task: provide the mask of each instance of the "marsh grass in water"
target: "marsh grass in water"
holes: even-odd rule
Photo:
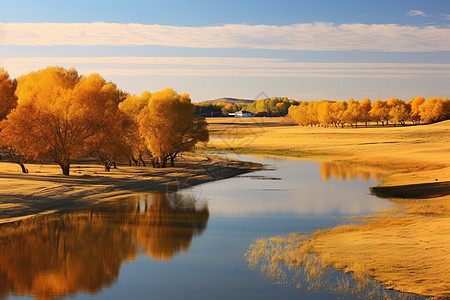
[[[362,264],[358,265],[353,273],[348,273],[338,271],[327,264],[323,258],[315,253],[311,243],[311,239],[304,233],[291,233],[287,236],[279,236],[267,238],[258,238],[250,245],[245,255],[247,261],[250,268],[255,270],[259,270],[261,274],[267,277],[276,284],[287,286],[294,286],[298,289],[306,289],[310,292],[326,291],[341,295],[349,295],[363,299],[407,299],[418,299],[422,297],[404,293],[394,295],[378,282],[371,278],[368,272]]]

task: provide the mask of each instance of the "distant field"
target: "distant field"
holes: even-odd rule
[[[271,153],[277,151],[281,154],[290,155],[289,152],[316,154],[316,158],[347,161],[348,162],[388,168],[394,172],[414,172],[405,178],[397,175],[389,177],[389,184],[406,184],[430,182],[436,179],[443,181],[450,180],[450,121],[426,125],[398,127],[381,127],[367,128],[363,127],[353,128],[349,127],[343,128],[304,127],[284,123],[282,118],[208,118],[212,140],[208,143],[208,147],[244,152],[257,153]]]

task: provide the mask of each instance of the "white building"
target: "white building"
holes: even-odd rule
[[[231,116],[240,117],[255,117],[255,114],[251,112],[247,111],[239,111],[234,113],[230,113],[227,115]]]

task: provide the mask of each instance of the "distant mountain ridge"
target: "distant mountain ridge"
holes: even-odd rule
[[[219,99],[201,101],[200,103],[213,103],[211,104],[220,103],[229,103],[233,104],[240,103],[252,103],[256,100],[246,99],[244,99],[228,97],[223,97],[225,98],[217,98]]]

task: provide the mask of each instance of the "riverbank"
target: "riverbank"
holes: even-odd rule
[[[385,284],[387,289],[394,289],[405,292],[437,297],[450,297],[450,239],[448,233],[450,223],[450,121],[427,125],[383,128],[331,128],[288,126],[278,121],[253,118],[244,120],[209,120],[216,138],[208,144],[209,149],[216,151],[222,149],[243,153],[275,154],[311,160],[363,166],[372,166],[384,169],[387,175],[382,180],[381,186],[372,188],[372,192],[402,205],[402,209],[382,212],[378,215],[358,218],[356,223],[316,232],[304,243],[309,253],[315,253],[322,266],[330,266],[336,269],[354,273],[356,279],[369,276]],[[228,128],[237,129],[239,123],[246,123],[241,131],[234,129],[235,139],[225,134]],[[280,254],[287,264],[291,263],[288,253]],[[287,245],[285,249],[296,249],[294,245]]]
[[[212,133],[212,140],[205,149],[211,151],[225,151],[238,153],[279,155],[304,159],[384,168],[388,175],[382,181],[383,186],[397,186],[450,181],[450,137],[448,133],[450,129],[450,120],[434,124],[402,127],[343,128],[303,127],[284,123],[281,118],[208,118],[209,126]]]
[[[149,167],[140,167],[120,165],[118,169],[113,169],[109,172],[105,172],[103,166],[96,164],[73,164],[71,169],[72,176],[62,176],[60,167],[55,164],[27,164],[29,174],[22,174],[18,165],[0,161],[0,223],[10,222],[42,214],[85,206],[132,193],[146,193],[156,191],[174,191],[181,188],[230,177],[260,169],[262,166],[258,164],[228,159],[212,155],[198,155],[187,155],[175,162],[175,167],[156,169]]]

